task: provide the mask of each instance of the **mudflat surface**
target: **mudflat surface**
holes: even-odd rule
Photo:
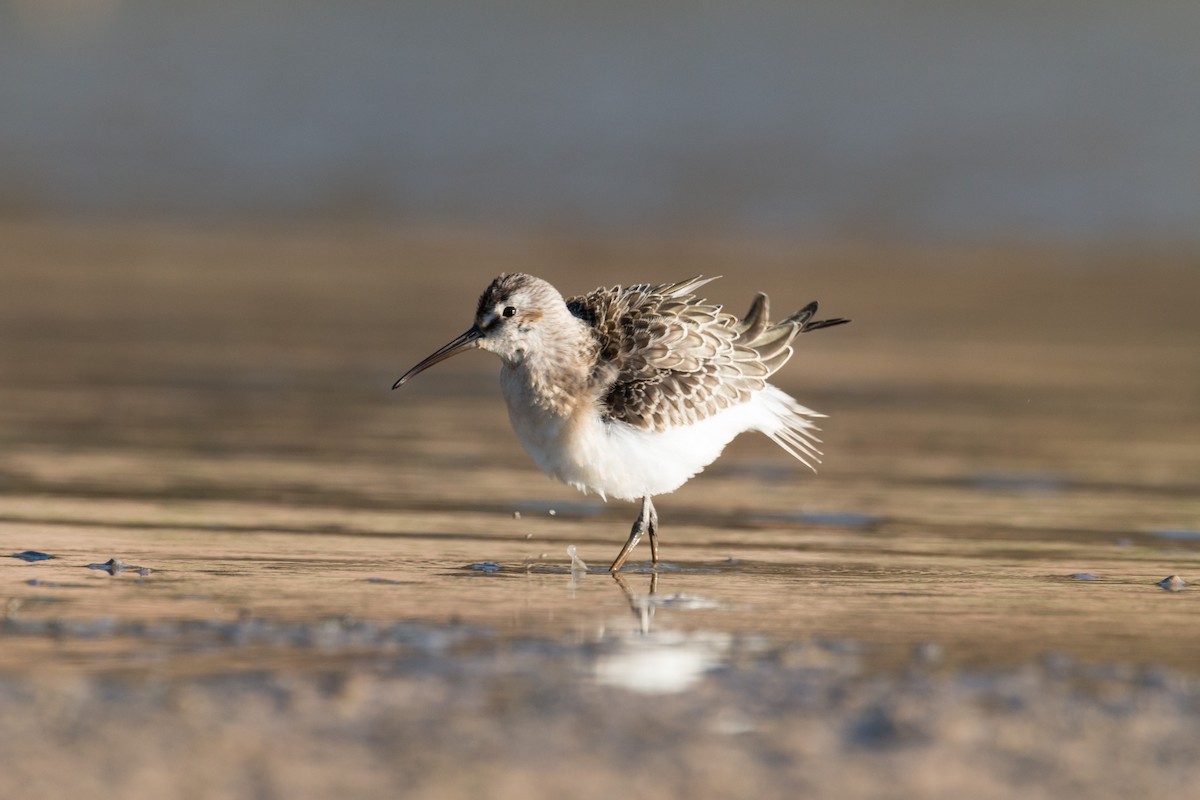
[[[1200,586],[1169,593],[1155,584],[1169,575],[1200,576],[1200,255],[1147,248],[921,247],[688,239],[631,240],[365,228],[246,231],[0,224],[0,556],[36,551],[52,558],[0,558],[0,796],[57,797],[99,789],[116,797],[535,796],[1014,796],[1126,797],[1145,791],[1185,791],[1200,774]],[[707,472],[658,502],[664,561],[655,573],[640,548],[620,581],[603,571],[625,538],[637,508],[578,494],[538,473],[509,430],[490,355],[464,354],[391,393],[394,377],[469,326],[477,295],[495,273],[520,269],[545,277],[568,294],[606,285],[725,274],[704,293],[740,312],[763,289],[780,315],[813,300],[854,324],[807,337],[777,383],[823,413],[825,463],[815,476],[760,437],[742,437]],[[570,545],[593,569],[571,572]]]

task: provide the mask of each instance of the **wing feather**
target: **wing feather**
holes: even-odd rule
[[[601,289],[567,301],[572,312],[591,324],[600,345],[601,359],[592,381],[606,417],[653,431],[696,422],[744,400],[763,386],[767,372],[753,349],[739,342],[738,320],[716,305],[697,298],[692,292],[714,279],[697,277],[674,283]]]
[[[715,278],[696,277],[670,284],[602,288],[566,301],[571,312],[591,325],[599,345],[600,359],[591,380],[605,417],[651,431],[694,423],[749,399],[792,356],[792,341],[802,332],[845,322],[841,320],[810,322],[818,307],[815,302],[776,325],[770,325],[768,296],[759,293],[741,320],[692,293]]]

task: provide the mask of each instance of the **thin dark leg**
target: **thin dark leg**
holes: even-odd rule
[[[649,528],[650,520],[655,514],[649,495],[643,499],[642,510],[632,528],[628,539],[610,568],[610,572],[615,573],[620,570],[629,555]],[[656,550],[656,533],[651,533],[651,539],[655,544],[652,549]]]
[[[646,497],[644,502],[649,511],[648,525],[647,525],[653,565],[657,566],[659,562],[658,541],[657,529],[658,525],[657,512],[653,505],[650,497]]]

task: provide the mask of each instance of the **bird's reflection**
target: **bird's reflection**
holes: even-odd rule
[[[635,593],[630,587],[628,580],[621,573],[609,573],[624,594],[634,615],[638,620],[640,633],[647,635],[651,629],[651,621],[654,616],[656,608],[654,598],[658,591],[659,574],[655,572],[650,574],[650,579],[647,593],[643,594]]]
[[[679,692],[691,688],[707,674],[726,661],[732,640],[730,633],[715,631],[684,631],[665,629],[652,630],[652,621],[659,606],[683,609],[709,609],[718,607],[717,603],[695,596],[676,594],[663,596],[659,594],[659,573],[650,573],[645,592],[634,591],[642,585],[638,577],[612,574],[613,579],[625,597],[638,623],[636,632],[618,629],[605,632],[606,647],[593,664],[593,677],[597,682],[647,694],[659,694]]]

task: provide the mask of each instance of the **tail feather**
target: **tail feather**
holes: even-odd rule
[[[766,358],[760,358],[767,369],[767,374],[772,375],[784,366],[794,353],[794,349],[790,346],[787,346]]]
[[[735,328],[738,334],[738,342],[756,351],[759,358],[771,374],[781,368],[793,355],[792,343],[799,334],[847,323],[848,319],[838,318],[823,320],[812,320],[819,308],[816,301],[811,302],[799,311],[778,323],[771,325],[768,318],[769,303],[766,294],[759,293],[755,298],[748,312]]]
[[[792,341],[798,333],[798,329],[781,324],[769,329],[765,334],[753,343],[751,347],[758,352],[760,358],[765,362],[769,362],[781,353],[789,350]]]
[[[755,297],[749,310],[735,328],[738,344],[753,350],[769,375],[779,370],[793,355],[793,342],[800,334],[850,322],[841,318],[814,320],[819,305],[815,300],[777,324],[771,325],[769,321],[769,303],[766,295],[761,293]],[[768,384],[762,391],[762,399],[766,407],[768,419],[759,429],[787,453],[814,471],[821,462],[820,440],[816,435],[818,428],[812,420],[825,416],[803,406],[783,391]]]
[[[843,324],[848,324],[851,320],[843,318],[835,318],[831,319],[816,321],[805,323],[799,333],[806,333],[812,331]]]
[[[803,308],[786,319],[782,324],[790,324],[794,325],[802,330],[804,325],[814,316],[818,308],[818,302],[812,301]]]
[[[763,397],[772,418],[772,424],[761,429],[763,433],[773,440],[779,447],[815,472],[817,464],[821,463],[821,452],[818,446],[822,441],[815,434],[819,429],[811,419],[826,416],[801,405],[789,395],[776,387],[768,385],[763,391]]]
[[[756,295],[749,310],[739,323],[734,326],[734,330],[738,335],[739,341],[747,343],[757,340],[766,330],[769,323],[769,301],[766,294],[761,292]]]

